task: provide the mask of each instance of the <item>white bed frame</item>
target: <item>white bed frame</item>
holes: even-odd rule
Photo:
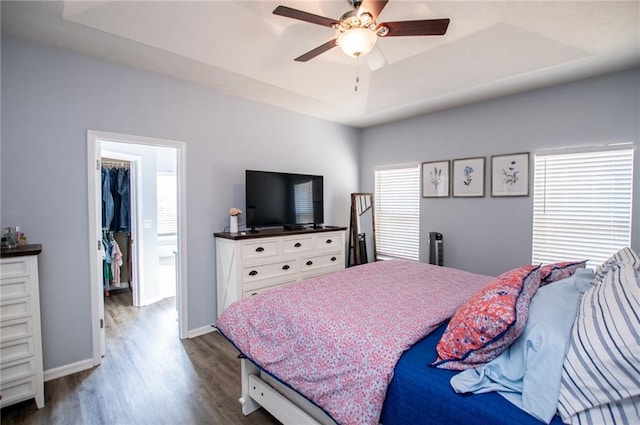
[[[261,407],[265,409],[281,422],[286,425],[336,425],[335,421],[328,416],[324,411],[290,388],[285,386],[267,374],[263,372],[253,363],[249,359],[241,358],[241,372],[242,394],[239,400],[242,406],[243,415],[248,415]]]

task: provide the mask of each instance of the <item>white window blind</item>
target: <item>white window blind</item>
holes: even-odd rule
[[[566,260],[589,259],[588,266],[594,268],[620,249],[630,245],[633,169],[633,148],[627,147],[623,149],[610,149],[587,152],[535,155],[533,234],[533,245],[532,250],[534,263],[549,263]]]
[[[419,261],[419,237],[420,177],[419,166],[411,167],[379,170],[375,171],[375,207],[376,227],[375,232],[377,253],[378,257],[387,257],[402,258]]]
[[[157,231],[159,235],[168,235],[177,233],[177,182],[175,173],[158,172],[157,177],[157,214],[158,226]]]

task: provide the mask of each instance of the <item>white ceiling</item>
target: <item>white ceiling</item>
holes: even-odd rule
[[[2,0],[2,32],[28,38],[206,86],[213,89],[317,117],[357,127],[365,127],[467,103],[632,67],[640,65],[640,1],[460,1],[414,1],[390,0],[377,22],[445,18],[451,19],[447,35],[440,37],[406,37],[380,38],[375,51],[358,62],[335,48],[305,63],[292,60],[336,36],[334,29],[271,14],[279,4],[338,20],[351,7],[348,0],[318,1],[43,1],[24,1],[10,2]],[[360,80],[358,90],[354,90],[357,74]]]

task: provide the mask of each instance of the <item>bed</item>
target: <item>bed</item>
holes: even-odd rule
[[[224,311],[215,326],[242,354],[242,410],[245,415],[263,406],[283,423],[363,424],[454,423],[536,424],[545,423],[560,424],[563,420],[554,411],[551,418],[542,420],[528,412],[526,403],[514,401],[511,388],[495,388],[500,382],[481,388],[486,376],[474,375],[485,364],[488,377],[491,366],[497,363],[529,333],[525,328],[527,317],[532,300],[540,285],[568,281],[584,262],[550,266],[529,265],[509,274],[510,282],[519,279],[521,285],[495,291],[502,298],[512,297],[511,315],[513,319],[490,344],[493,350],[498,343],[500,353],[485,361],[487,355],[479,350],[454,361],[443,356],[442,343],[453,331],[461,313],[500,278],[479,275],[444,267],[395,260],[371,263],[305,281],[237,302]],[[593,402],[592,410],[605,405],[620,407],[623,416],[637,418],[638,393],[630,389],[616,399]],[[640,260],[633,259],[628,278],[633,282],[639,281]],[[461,380],[464,391],[454,390],[453,377],[466,376],[466,380]],[[563,411],[568,420],[589,410]],[[558,382],[563,371],[565,353],[563,350],[558,371]],[[609,270],[602,266],[600,279],[604,279]],[[566,332],[573,332],[573,315]],[[633,375],[625,385],[633,386]]]

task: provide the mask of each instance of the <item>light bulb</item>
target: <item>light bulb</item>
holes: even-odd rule
[[[377,40],[377,35],[371,30],[364,28],[353,28],[341,33],[337,40],[337,43],[344,53],[351,57],[363,56],[370,52]]]

